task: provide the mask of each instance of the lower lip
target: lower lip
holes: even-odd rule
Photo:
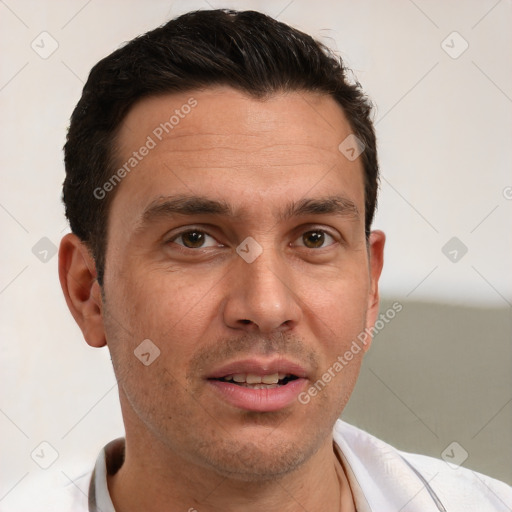
[[[278,411],[287,407],[298,401],[298,396],[305,387],[306,379],[302,378],[298,378],[283,385],[275,388],[263,389],[253,389],[235,384],[230,382],[215,380],[208,380],[208,382],[221,396],[228,403],[235,407],[249,411],[266,412]]]

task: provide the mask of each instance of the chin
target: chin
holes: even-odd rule
[[[253,444],[249,444],[242,447],[238,452],[229,454],[223,454],[222,460],[216,460],[216,468],[217,472],[232,480],[237,480],[243,482],[258,482],[275,481],[276,478],[280,478],[296,470],[309,458],[307,454],[298,449],[296,445],[285,446],[281,445],[279,451],[263,449]]]
[[[283,477],[297,470],[320,448],[321,438],[316,431],[310,437],[302,433],[285,433],[278,430],[265,429],[258,432],[251,427],[246,429],[239,429],[240,435],[237,439],[227,439],[222,443],[204,446],[203,459],[207,461],[208,466],[214,469],[218,474],[235,481],[248,482],[264,482]]]

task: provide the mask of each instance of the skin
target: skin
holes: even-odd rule
[[[149,134],[192,96],[198,103],[117,186],[109,215],[104,290],[97,283],[94,261],[86,247],[74,234],[64,236],[60,250],[60,278],[68,305],[90,346],[108,345],[117,377],[126,434],[126,457],[122,468],[107,481],[114,504],[120,512],[140,510],[259,511],[336,510],[341,499],[342,510],[354,510],[350,487],[333,450],[332,427],[346,404],[355,385],[364,353],[363,349],[308,405],[297,402],[275,412],[251,412],[232,406],[214,391],[204,376],[225,363],[249,357],[264,358],[283,357],[301,364],[307,371],[305,390],[319,379],[365,328],[373,326],[378,313],[378,282],[383,262],[384,234],[374,230],[367,243],[364,228],[364,185],[361,158],[349,162],[337,147],[352,131],[341,108],[329,96],[308,92],[277,94],[264,100],[255,99],[227,87],[147,98],[134,105],[123,122],[118,137],[120,166],[146,141]],[[226,202],[234,216],[214,213],[143,215],[147,209],[178,195]],[[307,199],[322,201],[335,195],[356,206],[341,214],[312,212],[288,217],[283,214],[291,203]],[[160,349],[160,356],[147,367],[134,356],[134,349],[147,338]],[[235,252],[238,245],[250,235],[264,251],[250,264]],[[188,247],[194,230],[203,232],[202,247]]]

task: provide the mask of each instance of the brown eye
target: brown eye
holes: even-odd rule
[[[221,246],[213,237],[202,231],[193,229],[191,230],[182,232],[170,241],[189,249],[205,248],[208,247]]]
[[[325,241],[325,233],[320,231],[310,231],[302,234],[302,239],[305,246],[309,248],[317,248],[322,247]]]
[[[293,245],[303,247],[310,249],[319,249],[327,247],[335,243],[336,241],[334,237],[327,232],[321,229],[316,229],[305,232],[297,239],[295,241]]]
[[[204,243],[205,238],[205,234],[201,232],[197,231],[191,231],[181,235],[183,243],[186,247],[191,248],[196,248],[201,247]]]

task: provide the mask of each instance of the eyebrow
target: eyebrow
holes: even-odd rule
[[[226,202],[214,200],[198,196],[172,196],[168,197],[162,197],[149,204],[142,216],[142,224],[147,224],[159,218],[171,217],[175,215],[186,215],[190,216],[197,215],[207,215],[234,216],[234,211]]]
[[[350,218],[357,220],[360,218],[359,211],[355,203],[350,199],[339,196],[330,196],[323,198],[307,199],[303,199],[297,202],[291,202],[279,217],[280,220],[286,220],[290,218],[311,215],[333,215]]]
[[[170,196],[161,197],[149,204],[142,214],[141,225],[143,226],[161,218],[172,217],[178,215],[194,216],[207,215],[230,217],[241,216],[229,204],[224,201],[214,200],[200,196]],[[295,217],[301,217],[311,215],[334,215],[359,221],[360,217],[358,208],[352,200],[339,196],[329,196],[321,198],[307,198],[294,202],[288,203],[278,215],[278,220],[283,221]]]

